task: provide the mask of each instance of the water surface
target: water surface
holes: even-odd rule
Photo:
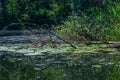
[[[18,53],[7,51],[0,51],[0,80],[120,80],[120,55],[118,54],[109,54],[103,53],[95,54],[91,53],[75,54],[70,53],[68,54],[56,54],[44,53],[40,55],[26,56],[25,57],[24,53]]]

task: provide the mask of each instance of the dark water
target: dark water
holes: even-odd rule
[[[103,54],[105,53],[95,54],[90,53],[76,54],[55,54],[43,53],[42,55],[30,56],[25,56],[25,55],[21,53],[17,53],[4,51],[0,51],[0,80],[120,80],[120,55],[118,54]]]

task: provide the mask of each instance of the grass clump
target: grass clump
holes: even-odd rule
[[[67,20],[62,23],[64,24],[59,26],[61,29],[57,31],[62,35],[66,35],[74,38],[74,37],[70,35],[75,34],[76,34],[80,36],[84,36],[86,38],[91,40],[108,41],[120,41],[120,14],[119,15],[120,11],[120,5],[119,7],[120,2],[117,0],[113,1],[104,1],[104,7],[101,8],[97,7],[90,7],[88,10],[88,12],[81,14],[83,15],[78,15],[70,16]]]

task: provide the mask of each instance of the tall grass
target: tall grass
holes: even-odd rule
[[[120,5],[119,7],[120,2],[118,0],[112,1],[105,1],[103,0],[105,5],[104,8],[93,7],[89,8],[89,12],[92,12],[89,15],[84,13],[82,14],[84,15],[78,16],[70,16],[67,20],[62,23],[64,24],[58,27],[62,28],[58,31],[60,34],[70,36],[70,34],[74,34],[74,33],[89,39],[92,40],[102,40],[106,41],[104,40],[115,41],[120,41]]]
[[[110,20],[112,24],[111,26],[110,24],[109,32],[110,30],[111,34],[108,34],[109,41],[110,40],[120,41],[120,5],[119,7],[120,3],[118,0],[114,0],[116,1],[114,3],[110,3],[110,5],[107,5],[106,11],[108,12],[108,17]]]
[[[104,29],[104,25],[103,27],[101,24],[94,20],[95,19],[87,16],[77,17],[79,16],[72,16],[66,21],[65,21],[63,25],[62,25],[58,27],[62,27],[61,28],[59,31],[60,34],[70,36],[73,34],[76,34],[80,36],[83,36],[88,39],[93,40],[100,40],[101,38],[101,41],[104,34],[105,33],[103,29]]]

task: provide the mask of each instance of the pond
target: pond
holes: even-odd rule
[[[120,55],[118,54],[113,54],[99,53],[97,54],[91,53],[75,54],[71,53],[61,54],[50,54],[46,52],[40,55],[35,55],[29,56],[31,55],[25,55],[20,53],[16,53],[11,51],[0,51],[0,80],[120,80]]]

